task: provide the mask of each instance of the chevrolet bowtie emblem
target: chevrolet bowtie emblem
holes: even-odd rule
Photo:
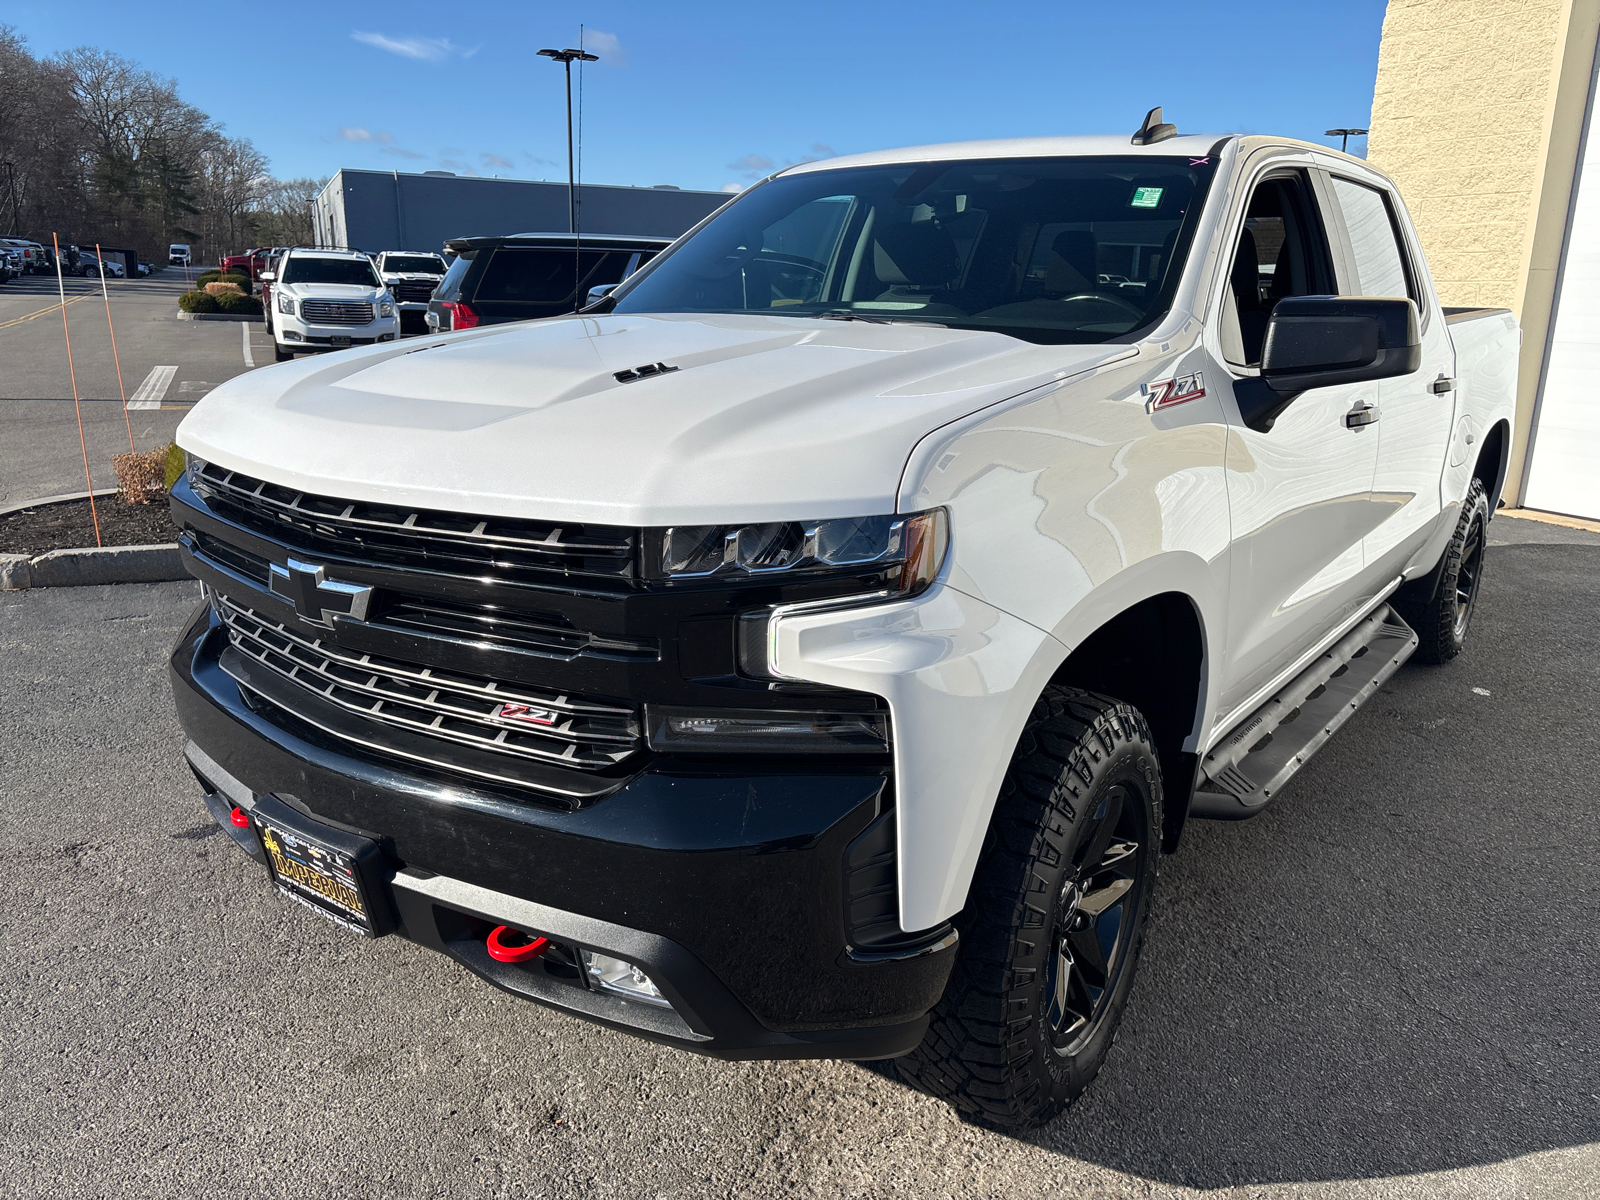
[[[284,565],[271,564],[269,582],[272,593],[292,603],[297,614],[304,622],[331,629],[335,615],[358,620],[365,620],[373,588],[326,579],[324,566],[290,559]]]

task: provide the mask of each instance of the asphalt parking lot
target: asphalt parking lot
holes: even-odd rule
[[[8,1052],[0,1081],[0,1193],[7,1196],[1090,1197],[1582,1197],[1600,1194],[1600,960],[1596,953],[1600,688],[1600,536],[1501,519],[1491,559],[1470,650],[1446,668],[1407,667],[1320,753],[1269,812],[1246,824],[1197,823],[1162,872],[1147,955],[1120,1041],[1094,1090],[1060,1122],[1022,1141],[969,1127],[880,1068],[842,1063],[715,1063],[604,1031],[501,994],[444,959],[394,938],[361,943],[268,893],[262,874],[211,825],[181,758],[163,660],[197,591],[186,583],[0,594],[0,861],[5,903],[0,995]]]
[[[65,285],[73,367],[69,372],[56,277],[28,276],[0,285],[0,410],[5,450],[0,475],[0,505],[86,489],[72,385],[75,373],[94,488],[116,487],[110,456],[129,450],[129,435],[140,452],[169,442],[182,416],[209,390],[244,371],[273,362],[271,340],[260,322],[179,322],[176,297],[188,287],[183,270],[169,267],[145,279],[107,281],[116,353],[98,279],[67,278]],[[132,409],[124,421],[122,397],[133,399],[154,375],[147,406]]]

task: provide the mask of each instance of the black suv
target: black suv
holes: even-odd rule
[[[523,234],[455,239],[446,243],[446,251],[457,256],[429,301],[426,321],[431,333],[573,313],[592,288],[619,283],[672,243],[670,238],[583,234],[575,271],[572,234]]]

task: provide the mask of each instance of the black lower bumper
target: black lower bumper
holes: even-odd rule
[[[835,1057],[866,1060],[903,1054],[919,1042],[953,963],[954,937],[935,935],[897,955],[853,955],[847,945],[842,864],[847,846],[881,813],[888,784],[881,772],[798,774],[646,772],[606,798],[575,812],[555,810],[466,784],[427,778],[329,743],[312,728],[289,728],[252,710],[216,661],[226,637],[203,607],[181,637],[170,662],[176,704],[209,790],[275,795],[312,819],[377,840],[390,870],[398,933],[442,952],[507,991],[641,1036],[725,1058]],[[673,1004],[659,1009],[587,987],[580,973],[496,962],[486,951],[484,933],[499,923],[637,963]],[[213,795],[213,814],[226,816],[226,807]]]

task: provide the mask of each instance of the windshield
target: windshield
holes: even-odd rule
[[[362,259],[329,258],[292,256],[285,267],[282,283],[302,283],[339,284],[363,287],[383,287],[369,260]]]
[[[781,176],[752,190],[619,292],[614,312],[753,313],[795,317],[845,315],[989,330],[1043,343],[1108,341],[1150,324],[1167,310],[1214,168],[1212,158],[1128,156],[959,161],[834,169]]]
[[[441,259],[430,256],[398,256],[390,255],[383,258],[383,270],[393,273],[425,273],[442,275],[446,269]]]

